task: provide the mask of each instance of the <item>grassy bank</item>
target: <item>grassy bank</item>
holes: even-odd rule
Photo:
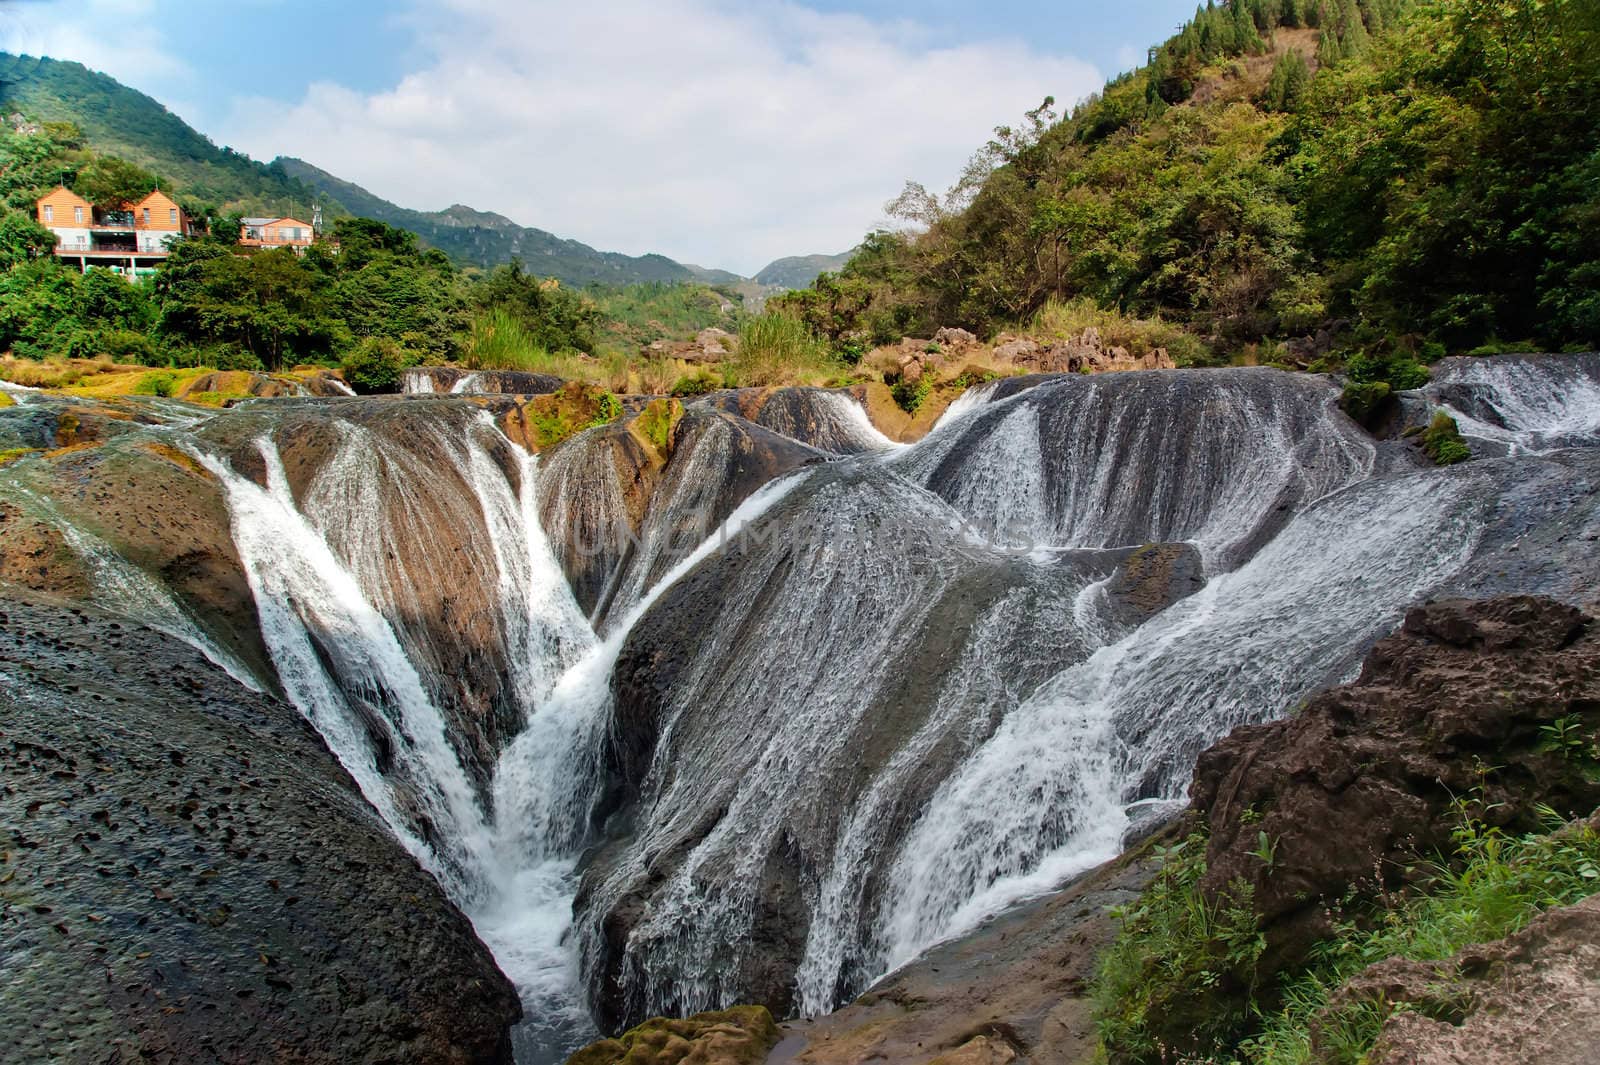
[[[1545,910],[1574,903],[1600,890],[1600,837],[1593,822],[1568,824],[1551,812],[1545,833],[1509,836],[1463,813],[1452,854],[1440,857],[1418,889],[1337,914],[1334,934],[1317,945],[1306,964],[1263,987],[1252,976],[1264,946],[1246,890],[1222,907],[1206,900],[1198,887],[1206,870],[1204,837],[1196,835],[1165,852],[1162,871],[1143,896],[1120,913],[1124,929],[1104,958],[1094,990],[1099,1031],[1107,1061],[1117,1065],[1154,1065],[1170,1058],[1161,1033],[1180,1025],[1193,1031],[1207,1061],[1225,1065],[1359,1065],[1391,1015],[1401,1009],[1449,1011],[1453,992],[1447,981],[1437,988],[1437,1006],[1370,999],[1334,999],[1341,985],[1370,965],[1391,958],[1439,962],[1474,944],[1489,942],[1516,932]],[[1271,861],[1271,843],[1263,839],[1263,861]],[[1244,991],[1231,997],[1218,992],[1225,986]]]

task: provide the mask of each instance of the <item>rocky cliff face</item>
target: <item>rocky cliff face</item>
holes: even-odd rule
[[[1329,932],[1327,907],[1354,889],[1367,896],[1402,887],[1421,859],[1448,850],[1451,830],[1459,824],[1458,798],[1481,804],[1489,824],[1521,830],[1537,829],[1542,803],[1569,817],[1586,816],[1600,804],[1600,785],[1583,759],[1572,759],[1550,745],[1544,727],[1564,719],[1585,736],[1600,732],[1600,634],[1594,620],[1570,605],[1528,596],[1479,601],[1446,601],[1414,609],[1397,632],[1374,647],[1356,682],[1321,694],[1282,721],[1242,728],[1200,756],[1190,796],[1209,829],[1205,890],[1219,900],[1248,883],[1268,941],[1267,970],[1301,961],[1311,944]],[[1258,855],[1260,832],[1274,843],[1270,869]]]
[[[396,1062],[510,1065],[507,1030],[519,1014],[516,996],[464,918],[379,821],[317,736],[292,707],[246,691],[196,653],[149,629],[23,596],[12,587],[0,607],[0,817],[6,828],[0,863],[0,952],[6,959],[0,997],[10,1056],[19,1061],[229,1061],[247,1057],[311,1063]]]

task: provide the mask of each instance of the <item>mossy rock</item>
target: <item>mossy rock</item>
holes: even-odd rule
[[[1375,432],[1387,421],[1398,406],[1398,402],[1388,381],[1359,382],[1351,381],[1346,383],[1339,400],[1339,407],[1355,421],[1369,432]]]
[[[523,409],[522,415],[526,422],[528,440],[536,450],[546,450],[587,429],[615,421],[624,413],[621,401],[613,393],[589,384],[572,381],[556,392],[533,397]]]
[[[14,406],[15,402],[7,392],[0,391],[0,410]]]
[[[726,1010],[699,1014],[685,1019],[653,1018],[616,1038],[603,1040],[577,1052],[568,1059],[567,1065],[761,1065],[780,1036],[770,1012],[763,1006],[740,1006]]]
[[[632,426],[638,436],[664,459],[669,456],[672,449],[674,433],[684,414],[684,408],[678,400],[662,398],[650,401],[633,421]]]
[[[1462,437],[1455,419],[1443,411],[1437,411],[1427,427],[1420,435],[1419,441],[1423,450],[1436,465],[1447,466],[1467,460],[1472,457],[1471,449]]]

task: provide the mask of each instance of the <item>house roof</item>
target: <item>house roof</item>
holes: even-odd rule
[[[282,217],[278,218],[241,218],[242,225],[253,227],[276,225],[287,223],[305,228],[312,228],[310,224],[291,217]]]
[[[179,206],[158,188],[153,190],[140,200],[130,202],[127,207],[131,209],[135,209],[145,206],[153,201],[157,201],[166,206]]]
[[[60,185],[44,196],[40,197],[37,202],[41,204],[48,200],[60,202],[64,198],[69,202],[84,206],[92,206],[88,201],[64,185]]]

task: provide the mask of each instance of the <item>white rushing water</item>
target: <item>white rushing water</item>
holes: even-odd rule
[[[1501,445],[1515,453],[1541,453],[1600,437],[1600,354],[1447,360],[1435,372],[1435,380],[1424,392],[1455,417],[1464,436]]]
[[[538,461],[506,443],[481,411],[464,427],[450,420],[406,429],[403,445],[381,428],[335,420],[328,455],[296,495],[277,445],[270,436],[256,441],[264,485],[241,474],[225,459],[198,448],[195,455],[225,488],[235,539],[258,609],[263,636],[284,691],[319,731],[396,835],[445,884],[520,990],[532,1027],[518,1037],[526,1058],[558,1058],[593,1034],[578,979],[578,960],[571,934],[575,870],[602,779],[599,758],[608,723],[610,670],[629,630],[664,590],[712,553],[727,548],[746,526],[791,490],[796,480],[773,482],[744,501],[727,520],[633,599],[603,641],[595,637],[578,608],[537,517]],[[420,672],[418,662],[445,662],[458,653],[425,623],[442,559],[457,559],[479,581],[495,615],[496,658],[520,713],[515,738],[500,755],[483,797],[452,733],[449,693]]]
[[[556,1061],[592,1031],[583,982],[615,981],[629,1016],[705,1009],[790,992],[796,1012],[820,1014],[938,942],[1116,853],[1135,806],[1181,799],[1198,752],[1238,724],[1269,719],[1342,676],[1411,603],[1480,570],[1511,580],[1482,539],[1496,521],[1535,531],[1583,472],[1526,456],[1441,470],[1379,465],[1375,445],[1337,412],[1327,381],[1253,370],[1067,377],[1008,394],[1002,382],[969,391],[916,446],[888,442],[849,396],[817,390],[768,401],[757,428],[721,412],[696,409],[644,508],[624,451],[598,431],[538,460],[511,446],[484,412],[443,401],[291,408],[244,447],[197,443],[193,452],[222,485],[268,651],[284,692],[319,731],[397,837],[445,884],[521,991],[530,1021],[517,1040],[523,1062]],[[1428,398],[1455,411],[1468,433],[1528,452],[1600,436],[1600,374],[1583,360],[1451,369]],[[78,529],[68,542],[90,562],[105,596],[191,642],[205,639],[166,590]],[[612,681],[659,652],[671,661],[641,736],[620,735]],[[750,454],[783,432],[787,474],[751,492]],[[608,838],[597,826],[622,776],[629,795],[627,834]],[[626,901],[631,910],[620,952],[602,923]],[[1516,461],[1542,461],[1539,489],[1521,488]],[[1172,577],[1153,577],[1147,547],[1158,544]],[[432,379],[413,375],[407,391],[433,391]],[[642,764],[618,767],[630,743]]]

